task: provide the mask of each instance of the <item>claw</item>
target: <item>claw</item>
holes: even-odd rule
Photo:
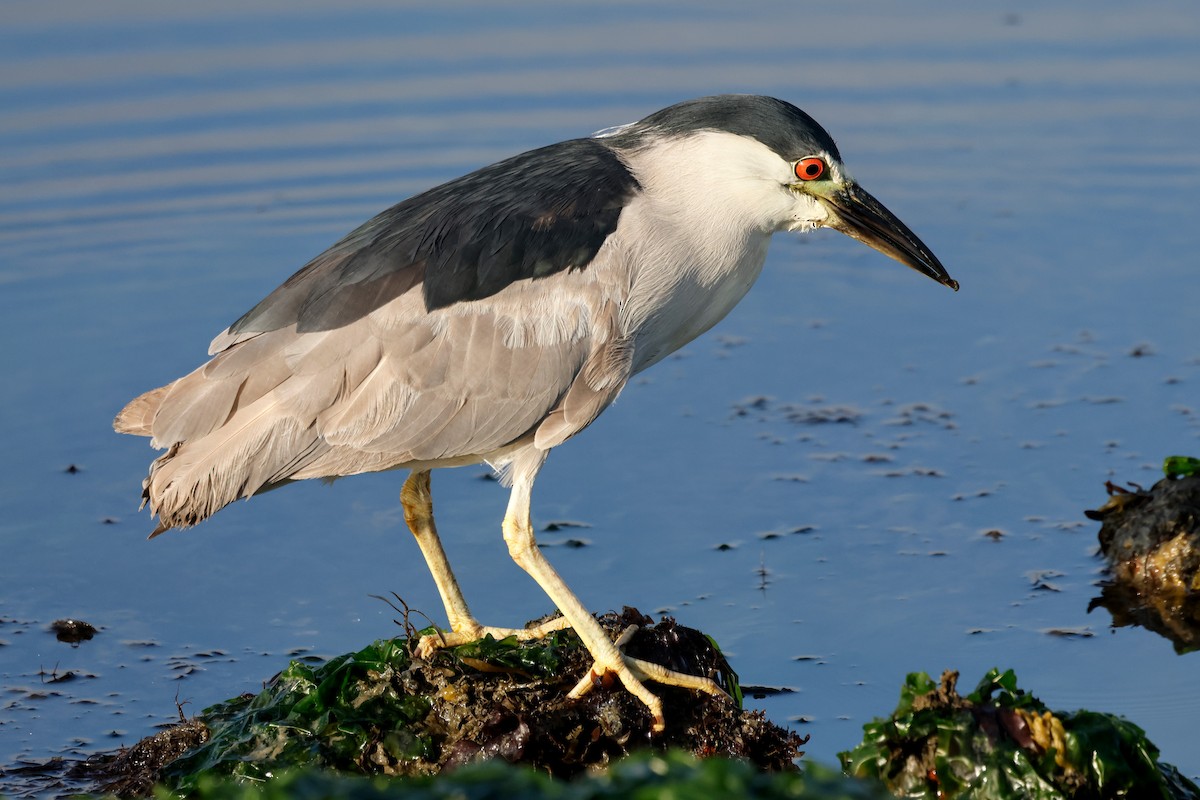
[[[569,698],[578,699],[597,687],[611,685],[612,676],[616,676],[627,690],[647,706],[651,716],[651,729],[653,733],[660,733],[666,728],[661,699],[645,687],[644,681],[652,681],[660,684],[676,686],[717,696],[730,696],[710,679],[679,672],[619,652],[620,661],[613,663],[595,661],[588,673],[568,694]],[[635,624],[625,629],[614,643],[619,648],[626,645],[638,628]]]

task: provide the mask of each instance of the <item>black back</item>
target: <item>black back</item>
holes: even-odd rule
[[[302,332],[334,329],[353,322],[421,283],[427,310],[487,297],[520,279],[535,279],[567,269],[584,269],[616,226],[621,210],[639,187],[634,177],[611,149],[595,139],[575,139],[520,154],[409,198],[369,220],[305,266],[231,326],[232,333],[269,331],[293,324]]]

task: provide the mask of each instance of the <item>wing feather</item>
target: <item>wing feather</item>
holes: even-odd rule
[[[587,267],[617,225],[622,210],[640,187],[629,168],[602,139],[574,139],[517,155],[403,201],[360,226],[297,272],[214,340],[211,352],[218,352],[252,334],[294,326],[299,333],[338,329],[374,312],[419,286],[427,311],[490,297],[515,283]]]

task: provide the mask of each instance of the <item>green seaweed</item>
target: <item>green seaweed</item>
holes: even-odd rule
[[[334,769],[354,770],[366,754],[369,746],[376,743],[395,758],[428,758],[430,743],[427,738],[409,733],[412,724],[429,713],[430,701],[421,695],[398,696],[388,681],[379,679],[407,669],[410,658],[403,639],[377,641],[356,653],[342,655],[316,667],[302,662],[292,662],[264,691],[255,696],[242,696],[205,709],[201,717],[210,730],[210,741],[169,765],[163,777],[182,791],[191,791],[199,774],[226,774],[257,781],[286,765],[317,764]]]
[[[429,714],[432,704],[429,696],[396,690],[412,661],[405,638],[377,641],[357,652],[340,656],[318,666],[294,661],[258,695],[234,698],[203,710],[201,717],[210,730],[210,741],[171,764],[163,774],[168,783],[183,791],[194,790],[199,774],[220,774],[258,781],[286,767],[308,765],[352,772],[370,771],[368,762],[384,759],[399,761],[430,761],[436,758],[431,740],[417,724]],[[499,640],[490,637],[443,652],[446,659],[460,666],[464,659],[523,675],[549,678],[562,666],[559,650],[569,633],[555,632],[537,642],[518,642],[514,636]],[[437,632],[431,627],[420,634]]]
[[[845,777],[831,769],[810,764],[804,773],[762,773],[744,761],[719,758],[699,759],[678,750],[658,753],[643,752],[629,756],[600,773],[590,773],[572,781],[554,780],[531,768],[494,761],[467,765],[450,773],[435,777],[397,778],[352,776],[309,768],[285,771],[264,783],[245,782],[218,775],[201,776],[190,789],[189,796],[201,800],[319,800],[334,797],[350,800],[491,800],[533,798],[548,800],[706,800],[713,798],[743,798],[750,800],[820,799],[825,800],[885,800],[890,797],[878,784]],[[158,800],[168,800],[176,795],[162,787],[157,792]]]
[[[650,717],[641,703],[624,692],[596,691],[577,703],[565,695],[592,663],[574,631],[567,629],[530,641],[488,636],[468,644],[440,649],[429,660],[415,659],[411,649],[420,636],[438,634],[437,628],[411,632],[411,639],[382,640],[319,665],[294,661],[257,695],[243,695],[205,709],[199,716],[210,738],[164,768],[160,780],[182,794],[194,792],[204,776],[228,776],[253,784],[290,769],[311,767],[356,774],[424,775],[492,756],[535,764],[558,777],[569,777],[590,767],[603,766],[639,747],[681,746],[699,754],[747,757],[762,769],[795,769],[802,737],[769,724],[762,716],[741,711],[738,680],[710,638],[669,621],[647,627],[648,619],[627,609],[625,616],[606,621],[619,631],[632,619],[640,627],[629,646],[647,648],[651,656],[681,655],[683,669],[710,670],[738,701],[737,708],[721,698],[696,698],[686,690],[662,687],[672,726],[661,738],[649,736]]]
[[[899,704],[891,717],[865,724],[863,741],[852,750],[838,755],[847,774],[881,780],[895,793],[910,798],[981,800],[1007,798],[1032,798],[1036,800],[1064,800],[1077,797],[1102,798],[1130,796],[1184,800],[1200,800],[1200,790],[1173,767],[1157,763],[1158,751],[1137,725],[1114,715],[1089,711],[1052,712],[1034,696],[1018,688],[1014,672],[991,669],[968,696],[960,698],[954,688],[955,673],[945,675],[939,687],[925,673],[910,673],[901,689]],[[1031,722],[1042,728],[1058,727],[1060,747],[1052,744],[1048,734],[1035,731]]]
[[[1163,470],[1165,474],[1168,478],[1174,479],[1196,475],[1200,475],[1200,459],[1186,456],[1169,456],[1164,459]]]
[[[740,684],[740,680],[738,676],[726,662],[725,668],[721,670],[718,676],[718,682],[729,694],[739,709],[744,708],[744,696]],[[720,646],[712,636],[704,634],[705,638],[709,643],[716,653],[723,655]]]
[[[454,654],[459,659],[469,658],[479,660],[500,668],[505,668],[528,675],[549,678],[557,674],[562,666],[560,648],[566,644],[564,637],[573,642],[578,640],[574,632],[554,631],[542,639],[520,642],[514,635],[498,640],[489,634],[482,639],[454,648]],[[436,629],[428,629],[418,635],[437,633]]]

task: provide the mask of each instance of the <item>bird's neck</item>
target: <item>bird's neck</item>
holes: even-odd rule
[[[630,293],[623,312],[624,328],[635,337],[634,372],[645,369],[704,333],[725,317],[746,294],[761,272],[769,242],[769,234],[755,234],[715,241],[701,234],[688,247],[674,248],[665,253],[644,253],[631,273]]]

